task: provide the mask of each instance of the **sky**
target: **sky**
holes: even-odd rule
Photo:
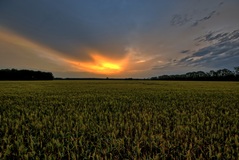
[[[30,0],[19,1],[15,0],[0,0],[0,69],[10,68],[38,70],[52,72],[55,77],[61,77],[84,78],[88,77],[137,78],[146,78],[166,74],[180,74],[192,71],[197,71],[201,70],[206,72],[225,68],[233,70],[233,67],[239,66],[239,0],[120,0],[59,0],[55,1],[43,0],[34,1]]]

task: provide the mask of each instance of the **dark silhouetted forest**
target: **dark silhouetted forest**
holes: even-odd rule
[[[49,72],[36,71],[30,70],[25,70],[9,69],[3,69],[1,70],[0,71],[0,80],[53,80],[54,78],[53,74]]]
[[[151,77],[151,80],[189,80],[206,81],[238,81],[239,79],[239,65],[238,67],[234,67],[234,71],[228,70],[230,69],[220,69],[216,71],[212,70],[209,72],[198,71],[194,72],[189,72],[185,74],[169,75],[163,75],[156,77]]]

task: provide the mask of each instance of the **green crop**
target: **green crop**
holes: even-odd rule
[[[133,81],[101,80],[81,81],[28,81],[10,82],[4,81],[0,82],[0,159],[239,159],[239,82],[186,82],[164,81]]]

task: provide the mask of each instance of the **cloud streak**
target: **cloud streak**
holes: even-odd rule
[[[195,41],[202,43],[209,42],[213,43],[213,44],[206,47],[202,48],[197,51],[196,51],[191,55],[187,56],[179,61],[178,63],[181,64],[192,66],[206,66],[214,68],[221,66],[232,68],[234,66],[238,65],[239,59],[239,30],[234,30],[233,32],[227,33],[209,33],[203,36],[196,38]]]
[[[44,58],[49,60],[56,64],[65,65],[65,61],[61,54],[53,50],[41,45],[34,42],[16,34],[15,33],[3,28],[0,28],[0,39],[1,43],[3,43],[11,45],[17,48],[23,48],[31,50],[31,51],[29,56],[34,55],[35,55],[40,58]]]
[[[213,11],[211,12],[206,16],[200,19],[196,20],[195,21],[191,26],[194,27],[205,21],[206,21],[212,18],[216,13],[216,11]]]

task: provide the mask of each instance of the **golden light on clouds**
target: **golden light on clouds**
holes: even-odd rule
[[[64,58],[61,53],[54,50],[45,46],[30,40],[9,30],[0,27],[0,41],[4,42],[7,44],[13,45],[12,46],[14,50],[15,48],[16,52],[19,52],[19,49],[22,48],[27,52],[24,53],[29,55],[28,56],[36,55],[40,58],[46,59],[51,61],[57,64],[62,64],[63,66],[66,62]]]
[[[70,58],[67,54],[54,50],[43,45],[35,42],[15,33],[3,28],[0,28],[0,41],[3,41],[9,44],[15,45],[14,46],[14,47],[17,53],[19,48],[19,47],[24,48],[28,51],[24,54],[28,54],[28,56],[31,56],[36,55],[40,58],[42,58],[46,61],[50,61],[58,65],[61,65],[65,67],[65,71],[84,72],[89,72],[99,74],[111,74],[109,75],[122,73],[125,69],[128,63],[128,59],[127,57],[118,59],[107,57],[91,49],[87,49],[87,53],[91,58],[92,59],[87,61],[85,60],[83,61],[78,58],[76,59]],[[41,60],[43,59],[39,59],[39,61]]]
[[[94,52],[90,51],[89,54],[91,58],[91,60],[86,62],[78,60],[79,61],[71,60],[67,61],[72,64],[74,67],[87,72],[90,72],[98,74],[118,74],[122,72],[126,69],[128,62],[128,57],[127,57],[120,59],[114,59],[104,56],[103,55],[96,52]]]
[[[3,27],[0,27],[0,49],[1,47],[0,56],[0,67],[4,69],[5,68],[12,69],[10,68],[37,70],[53,72],[53,74],[57,73],[58,72],[68,72],[72,70],[70,67],[69,63],[66,62],[64,57],[63,54],[57,51],[39,43],[35,42],[34,41],[11,30],[7,29]]]

